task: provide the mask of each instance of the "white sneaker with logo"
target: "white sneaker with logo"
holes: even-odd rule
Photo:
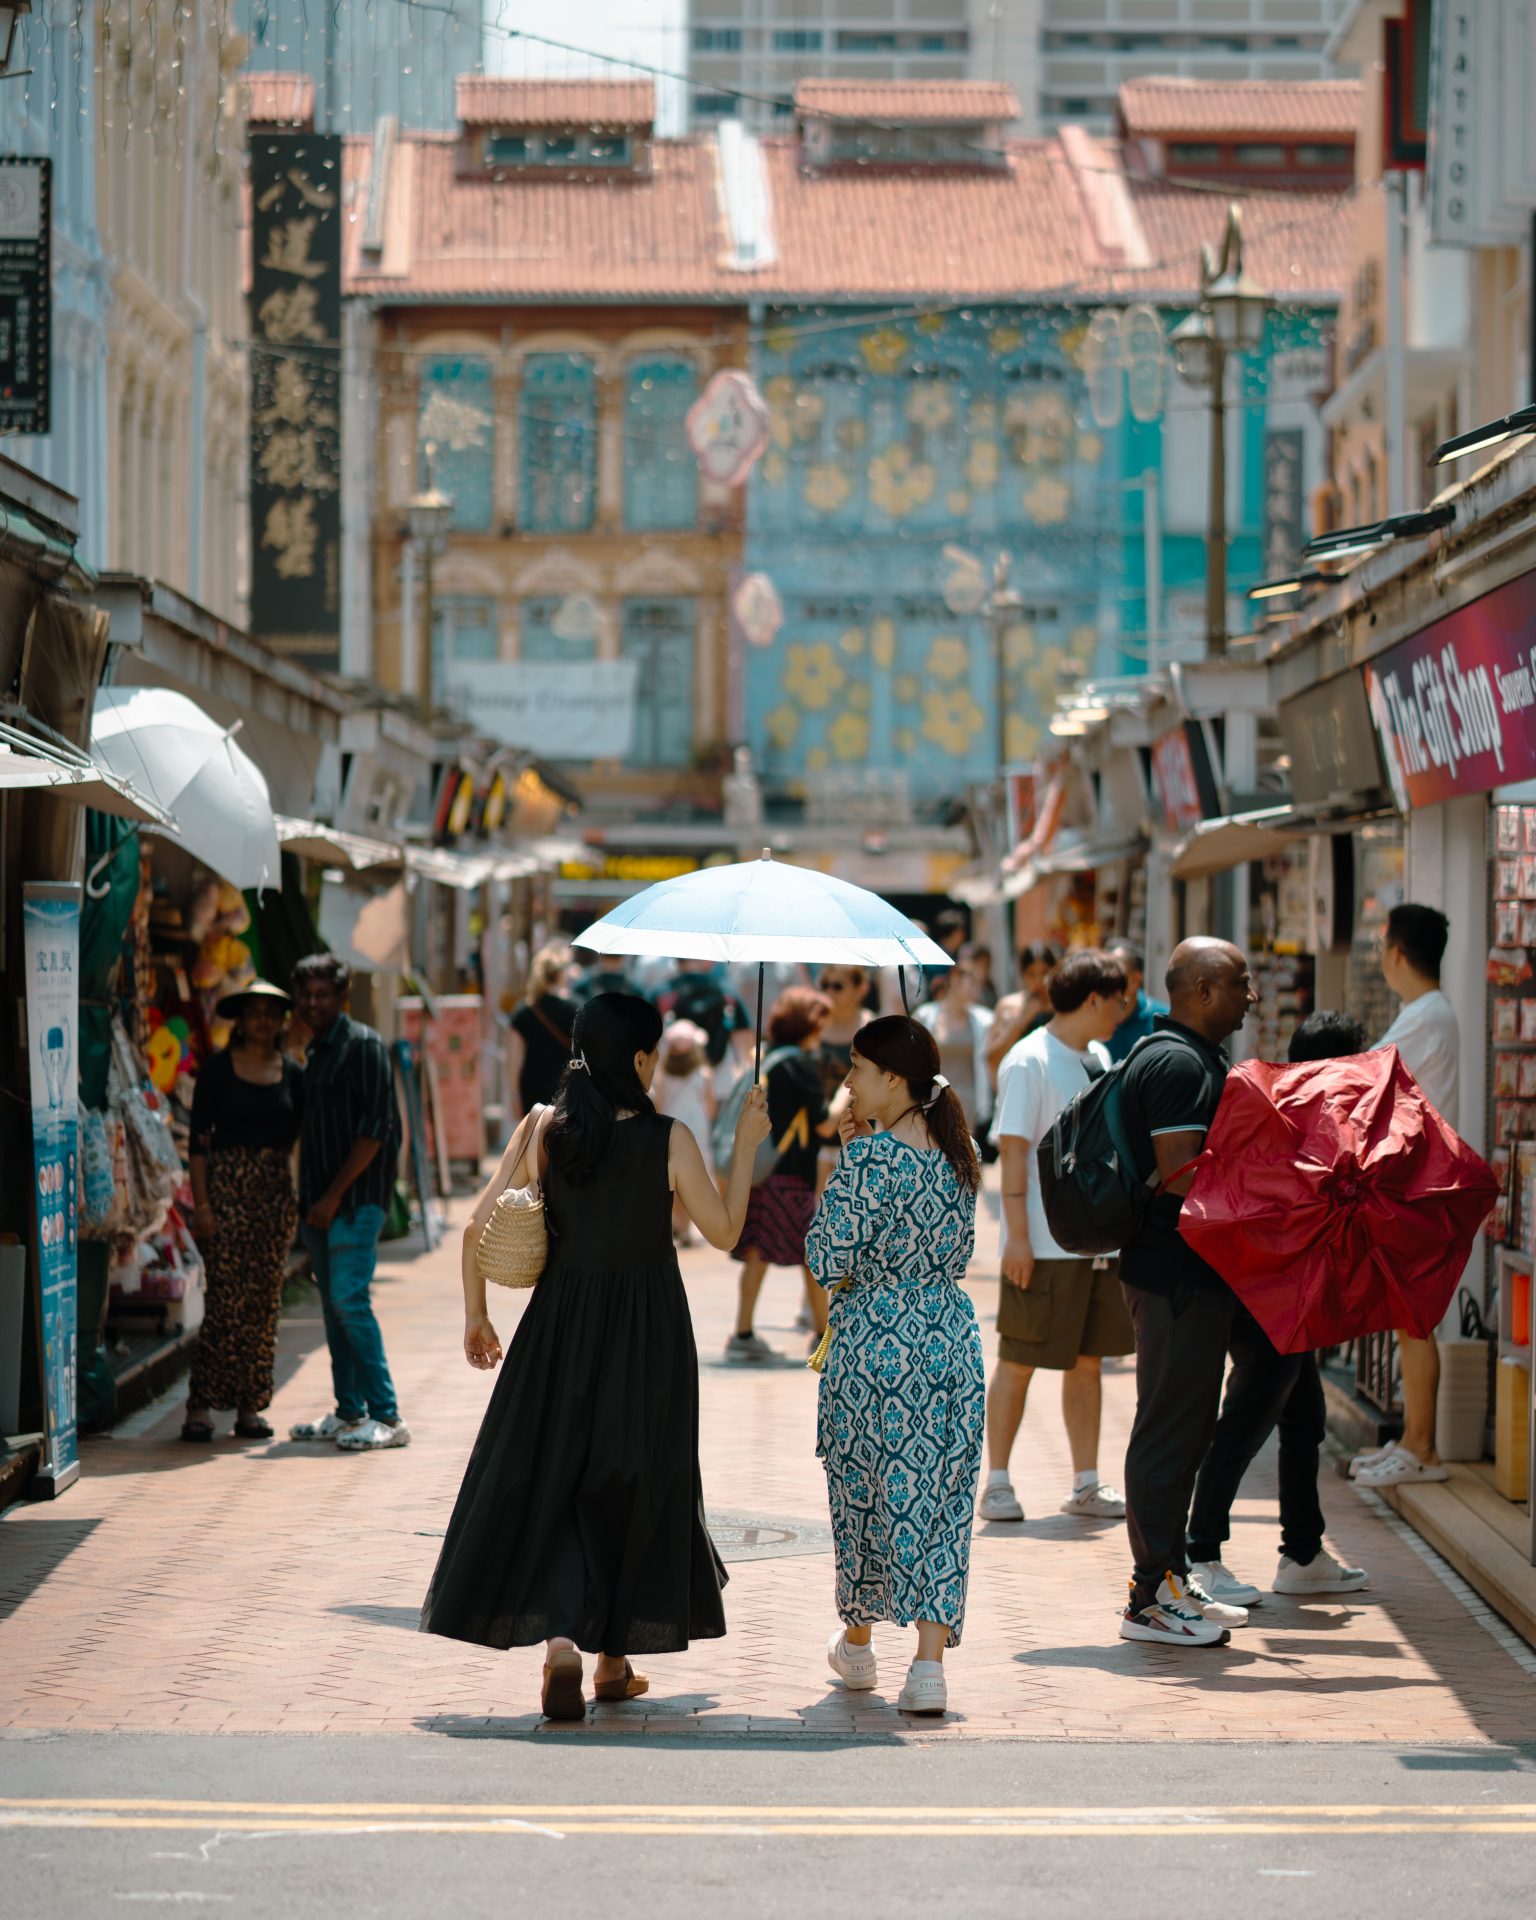
[[[1011,1484],[1006,1482],[987,1486],[983,1491],[978,1507],[978,1517],[984,1521],[1005,1521],[1022,1522],[1025,1518],[1025,1512]]]
[[[942,1663],[913,1660],[896,1703],[899,1711],[921,1715],[941,1715],[947,1712],[947,1685]]]
[[[1259,1588],[1239,1580],[1220,1560],[1214,1562],[1192,1563],[1190,1571],[1192,1578],[1213,1600],[1243,1609],[1260,1603],[1262,1597]]]
[[[358,1426],[338,1435],[335,1445],[342,1450],[359,1452],[402,1448],[409,1445],[411,1438],[410,1429],[402,1418],[390,1423],[369,1419]]]
[[[1247,1609],[1216,1598],[1206,1590],[1202,1582],[1192,1575],[1177,1577],[1170,1573],[1159,1588],[1158,1601],[1168,1600],[1194,1607],[1208,1621],[1226,1628],[1240,1628],[1249,1625]]]
[[[876,1657],[872,1643],[864,1646],[853,1646],[847,1640],[845,1630],[840,1629],[830,1637],[827,1647],[828,1665],[846,1689],[857,1691],[873,1690],[877,1683]]]
[[[1323,1548],[1310,1563],[1301,1565],[1282,1554],[1272,1588],[1274,1593],[1297,1596],[1336,1594],[1360,1591],[1369,1585],[1369,1574],[1364,1568],[1346,1566]]]
[[[1186,1649],[1226,1644],[1231,1637],[1227,1629],[1206,1618],[1180,1595],[1170,1597],[1171,1580],[1164,1580],[1155,1601],[1138,1609],[1128,1604],[1120,1620],[1119,1636],[1126,1640],[1168,1645]]]

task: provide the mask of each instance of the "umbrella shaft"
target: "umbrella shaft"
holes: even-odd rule
[[[765,975],[765,963],[759,962],[759,969],[757,991],[755,1043],[754,1058],[754,1085],[759,1084],[761,1076],[763,1006]]]

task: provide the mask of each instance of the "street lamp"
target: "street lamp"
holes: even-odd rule
[[[994,563],[991,591],[986,602],[986,612],[994,657],[995,676],[997,781],[1006,812],[1005,780],[1006,776],[1008,699],[1006,665],[1006,632],[1010,617],[1018,612],[1024,603],[1009,584],[1012,557],[1006,552],[999,552]]]
[[[420,643],[420,707],[423,720],[430,724],[434,710],[433,607],[434,562],[446,548],[454,502],[435,485],[436,444],[429,440],[424,447],[427,485],[412,496],[407,509],[409,538],[422,559],[424,607]]]
[[[1169,336],[1181,374],[1190,385],[1210,390],[1211,442],[1205,626],[1207,653],[1215,657],[1225,653],[1227,574],[1225,389],[1227,362],[1232,355],[1250,352],[1262,342],[1268,306],[1266,294],[1244,271],[1240,208],[1234,203],[1229,208],[1219,256],[1208,247],[1202,249],[1200,306]]]

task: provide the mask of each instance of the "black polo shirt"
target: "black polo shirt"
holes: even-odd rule
[[[1222,1050],[1168,1015],[1156,1018],[1153,1035],[1139,1042],[1122,1069],[1121,1114],[1140,1177],[1149,1179],[1156,1169],[1155,1137],[1160,1134],[1196,1132],[1203,1136],[1214,1120],[1230,1062]],[[1171,1296],[1180,1286],[1219,1287],[1226,1285],[1216,1271],[1193,1251],[1177,1230],[1182,1198],[1160,1192],[1152,1197],[1141,1232],[1120,1250],[1121,1279],[1148,1292]]]
[[[391,1058],[383,1039],[372,1029],[342,1013],[327,1032],[312,1042],[304,1075],[299,1194],[303,1214],[330,1189],[355,1143],[362,1137],[381,1141],[381,1150],[343,1196],[340,1212],[348,1217],[368,1205],[389,1209],[402,1135]]]

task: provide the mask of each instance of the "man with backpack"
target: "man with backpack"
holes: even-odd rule
[[[1155,1186],[1137,1229],[1121,1246],[1121,1279],[1137,1339],[1137,1407],[1124,1465],[1127,1518],[1134,1563],[1130,1595],[1119,1629],[1120,1637],[1188,1648],[1223,1643],[1230,1628],[1247,1624],[1247,1610],[1216,1601],[1189,1577],[1186,1535],[1194,1483],[1216,1425],[1235,1297],[1218,1274],[1180,1237],[1179,1216],[1199,1153],[1216,1114],[1229,1064],[1221,1044],[1240,1029],[1256,999],[1244,954],[1227,941],[1201,936],[1179,944],[1171,958],[1166,981],[1171,1011],[1118,1069],[1119,1125],[1138,1180]]]
[[[705,1032],[707,1059],[716,1076],[716,1094],[722,1098],[729,1092],[735,1076],[731,1074],[721,1086],[722,1068],[732,1052],[732,1042],[739,1033],[750,1037],[753,1023],[743,1004],[724,979],[723,970],[708,960],[681,960],[677,972],[656,999],[664,1018],[690,1021]]]

